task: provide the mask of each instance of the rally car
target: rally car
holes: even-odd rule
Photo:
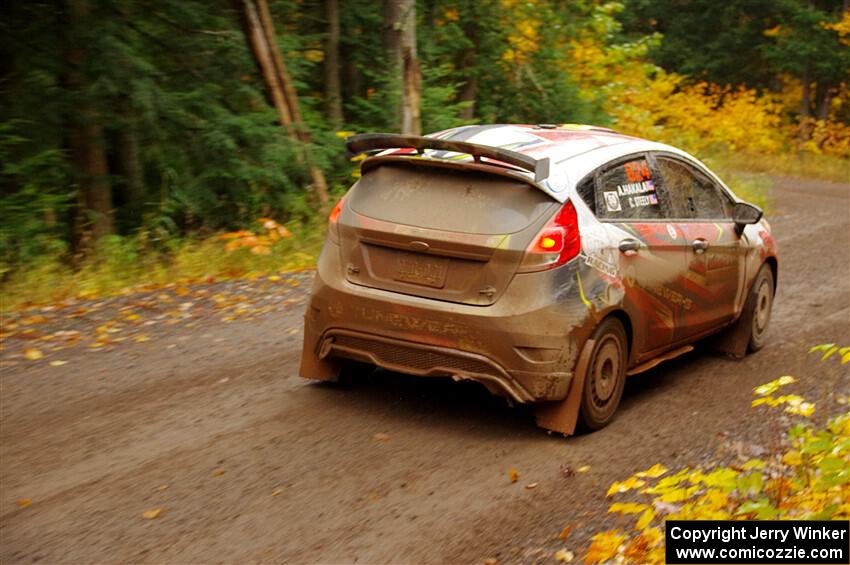
[[[305,317],[301,377],[332,380],[354,363],[364,363],[407,374],[469,379],[517,403],[537,403],[536,416],[539,426],[570,435],[578,424],[593,431],[611,422],[623,393],[625,378],[692,349],[691,343],[709,336],[727,352],[739,356],[764,346],[777,280],[777,246],[760,208],[742,201],[707,167],[683,150],[590,125],[467,125],[423,137],[391,134],[361,134],[347,139],[349,153],[370,155],[361,164],[361,177],[333,209]]]

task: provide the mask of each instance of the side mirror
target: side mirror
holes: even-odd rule
[[[754,224],[758,222],[763,217],[763,211],[756,206],[745,202],[739,202],[734,205],[732,212],[732,218],[739,232],[742,232],[745,225]]]

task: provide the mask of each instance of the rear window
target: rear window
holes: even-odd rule
[[[395,163],[382,165],[367,172],[358,182],[349,195],[350,206],[356,213],[376,219],[406,225],[453,232],[483,234],[508,234],[523,230],[557,202],[541,190],[521,181],[482,172],[441,168],[434,166]]]

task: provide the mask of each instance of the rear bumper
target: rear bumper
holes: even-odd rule
[[[448,376],[480,382],[492,392],[519,402],[558,400],[566,395],[578,352],[589,332],[589,313],[579,296],[574,267],[569,264],[549,272],[517,275],[496,304],[489,306],[472,306],[410,296],[351,284],[341,271],[336,246],[328,242],[320,258],[310,302],[306,312],[301,377],[322,379],[331,377],[336,359],[360,360],[395,371],[424,376]]]

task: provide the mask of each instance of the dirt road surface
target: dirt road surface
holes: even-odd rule
[[[607,485],[660,461],[670,467],[705,464],[711,457],[741,458],[770,448],[778,417],[749,407],[752,387],[787,373],[801,378],[793,390],[829,406],[831,393],[850,390],[847,366],[820,362],[806,351],[813,343],[850,343],[850,185],[778,178],[772,222],[781,250],[778,291],[769,343],[764,350],[737,363],[702,349],[630,380],[617,420],[599,433],[566,439],[549,435],[535,427],[529,408],[510,408],[475,385],[380,372],[345,387],[306,383],[296,376],[301,340],[299,329],[310,274],[291,282],[286,294],[249,318],[203,313],[190,324],[159,325],[151,335],[114,344],[69,347],[29,361],[10,337],[0,381],[0,562],[167,562],[480,563],[491,557],[503,562],[551,562],[555,549],[582,551],[591,533],[613,526],[618,519],[605,513]],[[56,328],[89,323],[70,316]],[[565,543],[555,538],[567,524],[573,529]],[[162,509],[155,519],[143,519],[142,512]],[[510,469],[520,472],[516,484],[507,480]]]

